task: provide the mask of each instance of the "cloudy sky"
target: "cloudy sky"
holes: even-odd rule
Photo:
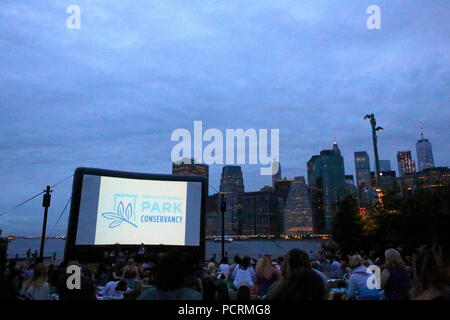
[[[379,136],[380,159],[391,159],[393,168],[397,169],[395,157],[398,150],[411,150],[416,158],[415,143],[419,136],[418,121],[423,120],[425,136],[433,143],[436,166],[450,166],[449,134],[450,112],[450,4],[448,0],[293,1],[239,0],[113,1],[62,0],[49,5],[46,1],[2,0],[0,4],[0,210],[8,209],[39,192],[48,184],[53,184],[71,175],[76,167],[85,166],[140,172],[171,173],[171,133],[178,128],[193,130],[193,120],[202,120],[204,129],[267,128],[280,129],[280,158],[284,177],[306,176],[306,163],[311,156],[331,146],[335,136],[345,159],[345,169],[348,174],[354,174],[353,151],[368,150],[373,165],[370,124],[362,119],[366,113],[375,113],[379,124],[386,129]],[[10,210],[0,218],[0,227],[6,233],[40,235],[42,219],[41,196],[18,209]],[[55,223],[71,193],[71,179],[55,188],[49,215],[48,234],[65,234],[68,211],[56,227]],[[271,182],[269,176],[259,176],[259,165],[245,165],[243,169],[246,190],[254,191]],[[367,7],[373,3],[381,8],[381,30],[370,30],[366,27]],[[68,29],[66,8],[74,3],[81,8],[81,29]],[[210,180],[215,189],[219,187],[221,165],[211,165]]]

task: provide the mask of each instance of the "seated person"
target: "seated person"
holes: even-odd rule
[[[108,282],[100,293],[100,295],[104,296],[105,297],[111,297],[114,299],[123,299],[124,297],[124,293],[131,291],[127,284],[124,280],[119,280],[121,281],[112,281]]]

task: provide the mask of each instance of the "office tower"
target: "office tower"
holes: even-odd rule
[[[309,235],[313,233],[313,213],[307,185],[306,185],[304,177],[295,177],[290,186],[282,213],[282,217],[283,235],[290,237],[300,237],[304,235]]]
[[[332,228],[332,223],[337,203],[346,195],[346,189],[343,157],[342,156],[335,140],[332,150],[322,150],[319,155],[314,156],[307,162],[308,176],[308,183],[310,191],[310,197],[313,210],[314,233],[330,233]]]
[[[379,160],[380,172],[385,171],[391,171],[391,164],[390,160]]]
[[[380,185],[379,187],[383,190],[389,190],[396,191],[397,187],[397,181],[396,172],[391,170],[392,171],[381,171],[380,174],[379,181]]]
[[[425,169],[423,171],[416,173],[415,178],[415,187],[422,189],[433,189],[445,186],[450,184],[450,169],[447,167],[435,167],[431,168]]]
[[[276,195],[271,188],[264,188],[259,191],[253,192],[245,192],[243,196],[243,212],[241,222],[241,234],[246,235],[275,236],[279,236],[280,232],[280,207],[281,203]]]
[[[355,185],[354,182],[354,176],[352,175],[345,175],[346,190],[346,194],[350,195],[354,197],[358,197],[358,190]]]
[[[277,196],[282,198],[283,199],[287,199],[287,198],[292,180],[290,179],[285,178],[277,181],[274,186],[274,191]]]
[[[432,150],[432,146],[428,139],[424,139],[423,136],[423,132],[421,135],[421,139],[417,141],[416,146],[418,165],[418,169],[419,171],[423,171],[424,169],[433,168],[434,166],[434,162]]]
[[[206,216],[205,223],[205,236],[215,237],[221,235],[221,218],[220,205],[219,200],[220,202],[220,197],[219,192],[208,197],[206,202],[205,215]]]
[[[177,175],[198,175],[206,177],[208,189],[209,189],[209,166],[205,164],[201,164],[196,162],[195,159],[191,159],[185,158],[179,161],[175,162],[172,163],[172,174]]]
[[[220,192],[224,194],[226,201],[225,224],[225,233],[228,235],[237,235],[241,234],[241,223],[240,219],[242,218],[242,201],[244,190],[242,171],[240,166],[223,166],[220,187]]]
[[[369,157],[366,151],[354,152],[355,168],[357,187],[359,195],[360,201],[360,207],[365,208],[371,203],[372,186],[372,182],[370,168],[370,164]]]
[[[377,184],[375,172],[372,171],[371,174],[371,186],[374,188],[378,187],[377,186]]]
[[[399,177],[404,177],[404,176],[413,174],[416,172],[415,163],[412,159],[411,155],[411,151],[399,151],[397,154]]]
[[[272,186],[274,187],[276,182],[279,180],[281,180],[281,166],[280,162],[276,161],[274,161],[272,165]]]

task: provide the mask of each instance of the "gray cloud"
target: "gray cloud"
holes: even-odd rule
[[[0,107],[2,112],[0,138],[0,184],[3,191],[0,197],[0,208],[8,208],[72,173],[77,166],[90,166],[121,170],[170,173],[171,132],[177,128],[193,129],[193,120],[202,120],[205,128],[280,128],[280,157],[284,176],[306,175],[306,163],[312,155],[331,147],[335,135],[343,153],[347,173],[354,173],[353,151],[372,150],[369,124],[361,119],[365,113],[375,113],[379,122],[386,130],[379,137],[381,159],[390,159],[394,168],[396,151],[405,149],[415,151],[415,143],[419,135],[417,121],[424,121],[425,135],[433,142],[436,165],[450,165],[448,142],[450,65],[449,42],[450,4],[446,1],[361,1],[357,3],[337,1],[221,1],[217,0],[108,2],[62,1],[52,4],[35,1],[5,0],[0,5]],[[39,234],[42,214],[41,200],[34,201],[0,218],[0,226],[5,232]],[[70,181],[55,189],[49,220],[54,223],[70,195]],[[255,190],[270,182],[270,177],[259,176],[259,166],[243,166],[246,190]],[[366,29],[366,9],[371,3],[381,6],[382,30]],[[82,20],[80,31],[66,29],[67,6],[72,4],[81,6]],[[221,166],[215,164],[210,171],[210,180],[215,189],[219,186]],[[52,233],[64,233],[66,218]]]

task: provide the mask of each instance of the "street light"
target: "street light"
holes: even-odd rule
[[[376,172],[375,177],[376,175],[376,186],[378,187],[380,186],[379,181],[380,170],[379,169],[379,160],[378,156],[377,139],[376,133],[377,131],[381,131],[385,130],[383,128],[379,126],[377,128],[376,124],[376,120],[374,114],[372,113],[371,115],[367,114],[364,116],[364,120],[370,120],[371,125],[372,129],[372,134],[374,150],[375,160]]]

